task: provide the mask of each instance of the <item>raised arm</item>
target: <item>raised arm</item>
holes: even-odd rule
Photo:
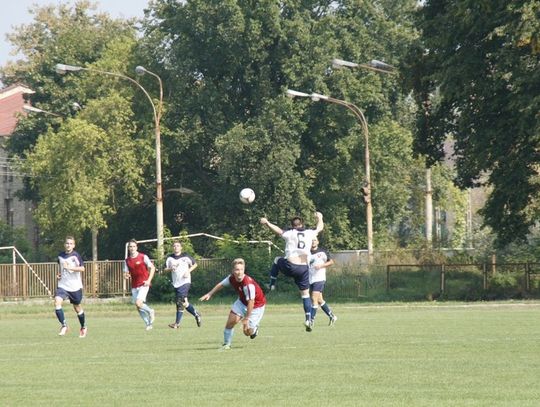
[[[317,219],[317,224],[315,229],[317,233],[321,232],[323,230],[324,226],[323,217],[322,213],[317,211],[316,213],[315,211],[315,215]]]
[[[267,218],[264,217],[260,219],[260,223],[263,225],[265,225],[276,234],[279,236],[280,236],[283,234],[283,230],[279,227],[278,226],[271,223]]]

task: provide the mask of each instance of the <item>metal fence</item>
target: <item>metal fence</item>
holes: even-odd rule
[[[399,264],[383,265],[347,264],[339,265],[329,271],[325,293],[328,297],[367,300],[404,299],[402,300],[441,298],[464,300],[499,298],[540,297],[540,263],[531,263],[435,264]],[[32,264],[0,264],[0,300],[10,300],[43,297],[52,297],[56,288],[58,263],[34,263]],[[85,262],[85,271],[82,275],[85,297],[97,297],[130,296],[130,284],[123,277],[123,260],[111,261]],[[195,291],[202,293],[214,286],[214,284],[230,272],[230,262],[222,259],[197,259],[198,268],[194,277]],[[280,291],[296,293],[297,289],[291,280],[282,278],[279,282]]]
[[[386,292],[415,290],[426,295],[467,297],[467,292],[473,297],[482,297],[482,292],[495,295],[501,295],[511,297],[536,295],[540,294],[540,263],[528,262],[524,263],[440,264],[394,264],[386,266]]]
[[[57,272],[59,267],[57,263],[34,263],[30,264],[0,264],[0,296],[3,300],[16,299],[24,299],[42,297],[53,297],[57,284]],[[116,261],[99,261],[95,262],[89,261],[84,263],[85,270],[82,274],[85,297],[99,297],[122,296],[130,295],[130,286],[123,277],[123,270],[124,260]],[[229,271],[229,263],[221,259],[201,259],[197,260],[199,266],[198,271],[207,279],[215,285],[217,276],[226,275]]]

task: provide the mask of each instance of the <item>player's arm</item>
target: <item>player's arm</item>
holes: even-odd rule
[[[220,283],[216,284],[210,291],[198,299],[201,301],[208,301],[213,295],[219,291],[224,287],[222,283],[221,281]]]
[[[243,331],[245,335],[250,335],[249,328],[249,319],[252,313],[254,306],[254,299],[252,299],[247,301],[247,308],[246,313],[242,320],[243,327]]]
[[[145,281],[144,282],[144,286],[150,286],[152,280],[155,273],[155,267],[153,263],[150,260],[146,254],[144,257],[144,261],[149,271],[149,276],[147,280]]]
[[[328,259],[325,263],[314,265],[315,269],[319,270],[320,269],[329,267],[333,265],[334,264],[334,260],[332,259]]]
[[[171,258],[167,258],[165,265],[164,271],[167,272],[172,272],[174,270],[172,265],[170,261],[168,260]]]
[[[322,213],[317,211],[316,213],[315,211],[315,215],[317,219],[317,224],[315,230],[318,233],[322,231],[324,227],[323,217]]]
[[[124,261],[124,266],[123,270],[124,278],[125,279],[127,280],[131,278],[131,276],[129,272],[129,269],[127,265],[127,262]]]
[[[271,223],[268,219],[263,217],[263,218],[260,219],[260,223],[264,225],[265,225],[276,234],[280,236],[283,234],[283,230],[279,227],[278,226]]]

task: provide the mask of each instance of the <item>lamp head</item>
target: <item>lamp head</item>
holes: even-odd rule
[[[310,97],[310,95],[306,93],[301,92],[289,89],[287,89],[286,93],[288,97],[292,98],[297,97]]]
[[[140,76],[144,75],[147,71],[143,66],[136,66],[135,71],[136,74]]]
[[[353,68],[357,68],[359,65],[356,63],[351,62],[336,58],[332,60],[332,67],[336,69],[339,69],[345,67]]]
[[[66,65],[64,64],[57,64],[56,63],[55,68],[56,73],[61,74],[63,74],[62,75],[67,73]]]

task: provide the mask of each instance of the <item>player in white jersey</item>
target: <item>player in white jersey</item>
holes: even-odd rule
[[[58,255],[59,270],[57,274],[58,282],[57,288],[54,299],[55,307],[55,313],[62,326],[59,333],[60,336],[65,336],[69,329],[62,306],[64,300],[69,299],[77,315],[80,325],[79,338],[86,338],[87,330],[84,311],[81,306],[83,295],[83,287],[81,273],[85,270],[81,256],[74,250],[75,246],[75,239],[71,236],[67,236],[64,243],[65,251]]]
[[[320,212],[316,212],[317,224],[315,229],[304,229],[302,217],[295,217],[291,219],[291,229],[284,231],[266,218],[261,218],[260,223],[266,226],[285,240],[285,257],[276,258],[270,272],[270,290],[275,289],[277,277],[280,271],[287,276],[294,278],[295,283],[299,289],[302,300],[305,313],[305,323],[306,331],[311,332],[313,325],[311,318],[311,309],[312,305],[309,293],[309,279],[308,258],[310,254],[311,242],[324,227],[323,216]]]
[[[191,272],[195,270],[198,266],[194,258],[182,252],[182,245],[180,241],[173,241],[173,253],[167,257],[165,271],[171,271],[172,283],[175,290],[176,304],[176,316],[175,323],[167,325],[173,329],[178,329],[183,315],[184,309],[194,316],[197,326],[201,327],[201,316],[188,300],[188,295],[191,284]]]
[[[309,264],[309,273],[311,297],[312,302],[311,315],[312,322],[314,322],[319,305],[330,319],[329,325],[333,325],[337,319],[323,298],[323,292],[326,281],[326,268],[333,265],[334,261],[325,249],[319,247],[319,243],[318,238],[314,238],[312,242],[310,259]]]

